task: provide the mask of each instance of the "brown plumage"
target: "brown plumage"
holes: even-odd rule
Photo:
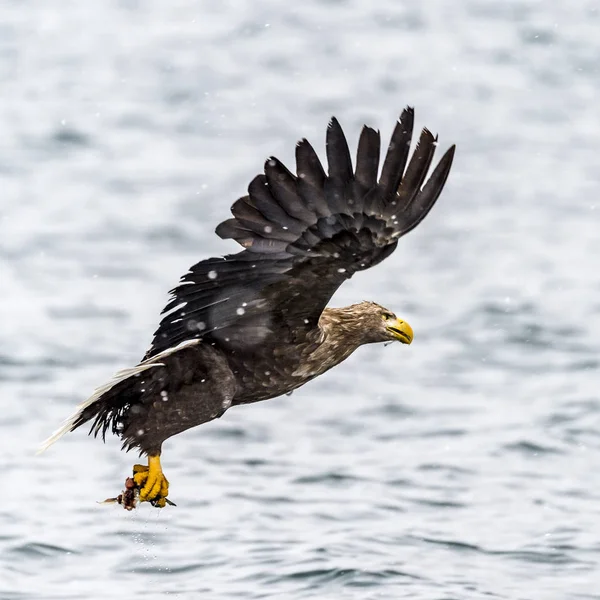
[[[354,170],[344,135],[338,121],[332,118],[327,131],[327,175],[311,145],[304,139],[296,147],[297,175],[293,175],[275,157],[266,160],[264,172],[250,183],[247,194],[232,205],[233,217],[217,226],[219,237],[236,239],[245,250],[222,258],[209,258],[194,265],[177,286],[145,358],[137,367],[118,373],[114,380],[96,392],[49,442],[91,420],[93,434],[111,432],[120,436],[126,449],[136,448],[150,457],[150,465],[137,470],[142,499],[163,507],[167,486],[158,459],[163,441],[176,434],[221,416],[231,405],[255,402],[288,393],[346,359],[359,345],[392,340],[411,343],[412,329],[385,308],[368,301],[341,309],[325,308],[337,288],[358,271],[374,266],[393,252],[400,237],[418,225],[436,202],[448,175],[454,155],[454,145],[443,156],[426,182],[437,141],[425,128],[408,162],[414,119],[413,109],[404,110],[395,128],[379,177],[380,134],[367,126],[361,132]]]

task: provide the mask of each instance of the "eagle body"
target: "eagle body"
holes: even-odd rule
[[[104,437],[108,431],[121,437],[124,449],[136,449],[149,457],[149,467],[134,466],[134,481],[140,490],[140,498],[164,507],[168,488],[159,460],[163,442],[176,434],[219,417],[233,405],[253,403],[289,393],[343,361],[361,345],[389,341],[412,342],[413,333],[411,327],[382,306],[369,301],[342,308],[326,307],[338,287],[358,272],[377,265],[395,251],[399,239],[419,224],[436,202],[448,177],[454,154],[452,145],[428,177],[438,139],[424,128],[409,159],[415,114],[409,107],[401,113],[380,169],[380,133],[366,126],[361,131],[354,167],[340,123],[332,119],[327,130],[326,147],[328,167],[327,174],[312,146],[304,139],[296,147],[296,175],[273,156],[266,161],[263,174],[256,176],[248,186],[248,194],[232,204],[232,217],[216,227],[218,236],[236,240],[244,249],[236,254],[205,259],[192,266],[174,290],[149,349],[138,365],[120,372],[79,406],[75,414],[45,443],[45,448],[65,433],[91,422],[91,433]]]
[[[82,423],[94,418],[122,438],[127,448],[138,447],[143,454],[151,454],[158,451],[165,440],[179,433],[222,416],[230,406],[266,400],[287,394],[340,363],[360,346],[372,340],[361,337],[371,330],[356,321],[365,319],[363,311],[358,318],[352,306],[345,309],[325,309],[318,330],[306,332],[302,339],[278,340],[278,345],[259,345],[248,351],[237,349],[226,353],[212,345],[194,344],[159,358],[160,362],[149,362],[145,370],[127,378],[103,394],[101,404],[104,412],[98,413],[97,402],[90,404],[79,416]],[[373,316],[378,317],[380,307],[375,303],[371,303]],[[333,332],[346,331],[342,339]]]

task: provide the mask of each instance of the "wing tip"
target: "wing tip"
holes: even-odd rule
[[[402,110],[399,117],[398,118],[398,122],[400,123],[408,119],[414,121],[415,111],[415,110],[414,106],[408,105],[406,105]]]
[[[364,123],[361,129],[361,134],[364,132],[375,135],[380,136],[380,130],[372,127]]]
[[[341,128],[340,122],[339,121],[335,116],[331,116],[328,123],[328,129],[337,128]]]
[[[449,173],[451,167],[453,162],[456,151],[456,144],[452,144],[445,152],[435,169],[439,169],[441,168]]]
[[[429,143],[437,143],[437,138],[438,138],[437,134],[434,135],[430,129],[426,127],[422,127],[421,133],[419,141],[421,141],[421,139],[426,138]]]

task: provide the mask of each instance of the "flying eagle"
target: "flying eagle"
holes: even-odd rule
[[[445,153],[426,182],[438,139],[424,128],[409,161],[414,119],[413,108],[404,109],[395,127],[380,173],[380,133],[366,126],[361,131],[354,170],[344,131],[333,117],[326,133],[327,174],[309,142],[305,138],[296,145],[296,176],[276,158],[267,159],[263,173],[251,180],[247,194],[231,206],[233,217],[216,227],[217,236],[236,240],[244,249],[238,253],[199,261],[180,280],[163,312],[164,316],[142,361],[137,366],[121,371],[78,407],[76,413],[44,443],[43,450],[63,435],[91,421],[90,434],[106,436],[108,431],[121,437],[126,451],[135,448],[148,457],[148,465],[135,465],[126,485],[129,492],[135,491],[135,501],[117,498],[128,510],[141,500],[163,508],[168,502],[168,483],[160,463],[162,443],[172,436],[222,416],[231,406],[265,400],[291,392],[349,357],[360,345],[395,340],[409,345],[414,337],[411,327],[391,311],[371,301],[340,308],[326,307],[337,288],[356,273],[378,264],[394,251],[400,237],[419,225],[441,194],[453,161],[454,145]]]

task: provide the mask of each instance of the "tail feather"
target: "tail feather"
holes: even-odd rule
[[[72,431],[85,422],[89,421],[101,412],[105,395],[119,385],[147,370],[154,367],[164,366],[164,363],[158,361],[167,356],[181,349],[190,345],[199,343],[199,340],[189,340],[174,347],[164,351],[134,367],[121,370],[107,383],[97,388],[89,398],[77,406],[75,413],[65,420],[63,424],[42,443],[35,454],[40,454],[46,450],[68,432]],[[88,409],[98,402],[98,410],[91,411]],[[89,416],[84,417],[85,412],[89,412]],[[98,433],[98,427],[95,432]]]
[[[107,383],[98,387],[90,397],[78,405],[75,412],[68,418],[63,423],[56,431],[41,444],[36,454],[40,454],[46,450],[64,435],[76,428],[83,413],[88,407],[101,400],[103,396],[117,385],[138,374],[152,367],[164,365],[161,363],[151,363],[149,364],[141,364],[135,367],[122,370],[116,373],[114,377]]]

